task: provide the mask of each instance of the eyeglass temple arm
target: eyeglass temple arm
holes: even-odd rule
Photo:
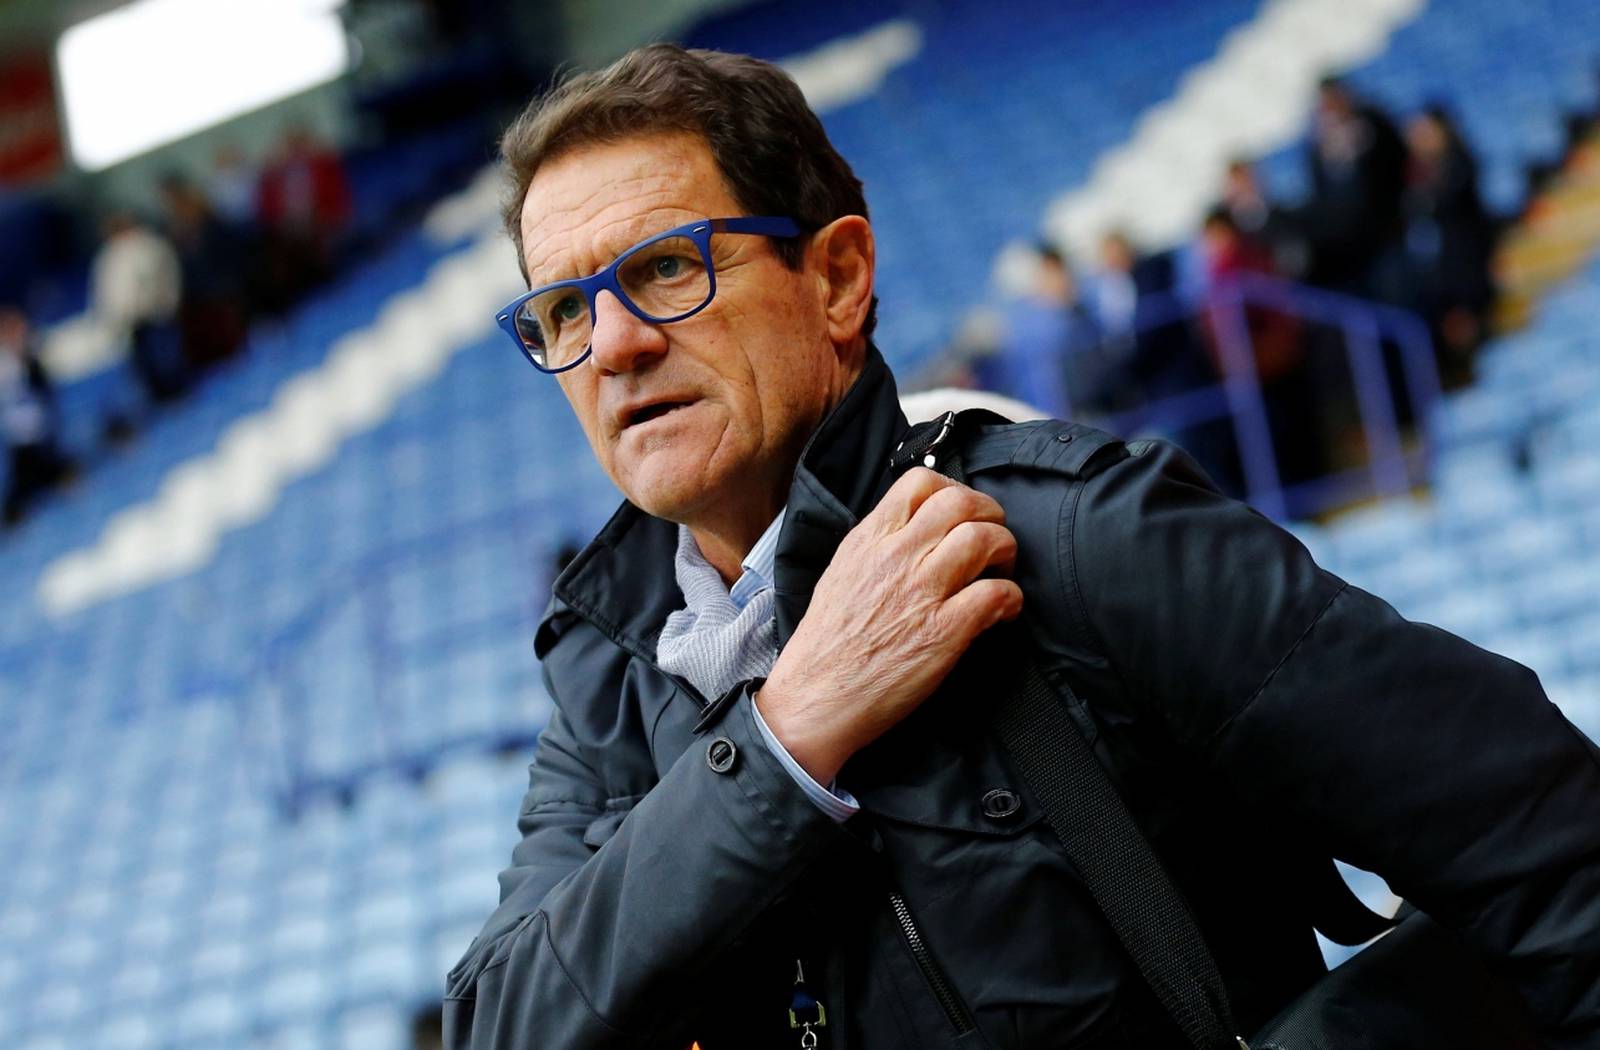
[[[731,218],[713,220],[711,225],[714,232],[740,233],[780,237],[796,237],[802,232],[792,218],[765,216]]]

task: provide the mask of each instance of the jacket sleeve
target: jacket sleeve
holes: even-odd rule
[[[697,738],[654,787],[637,799],[611,799],[569,720],[557,712],[540,738],[518,827],[523,837],[501,879],[501,904],[447,979],[444,1018],[445,1045],[453,1050],[514,1050],[559,1047],[570,1050],[624,1045],[681,1049],[691,1042],[694,1016],[704,1005],[705,990],[696,980],[795,881],[814,857],[846,832],[810,801],[761,741],[750,697],[745,694],[713,731]],[[707,752],[716,740],[733,746],[731,766],[715,770]]]
[[[1294,538],[1242,504],[1219,495],[1192,461],[1170,445],[1152,442],[1085,482],[1064,517],[1063,579],[1092,649],[1102,654],[1134,707],[1163,719],[1170,733],[1240,792],[1297,824],[1340,859],[1378,873],[1400,894],[1477,945],[1520,988],[1550,1046],[1568,1050],[1600,1045],[1600,752],[1548,701],[1533,671],[1432,626],[1406,621],[1386,603],[1318,568]]]

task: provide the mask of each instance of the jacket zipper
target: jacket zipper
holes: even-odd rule
[[[945,1013],[948,1020],[957,1035],[965,1034],[977,1028],[973,1018],[933,959],[903,897],[898,892],[890,891],[889,899],[904,938],[919,968]]]

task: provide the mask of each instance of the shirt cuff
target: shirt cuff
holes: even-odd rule
[[[850,793],[838,787],[836,783],[826,788],[816,782],[790,754],[768,727],[752,697],[751,706],[757,727],[768,748],[813,803],[827,815],[836,821],[843,822],[859,811],[859,803]]]

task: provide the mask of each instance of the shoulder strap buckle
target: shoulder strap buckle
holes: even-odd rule
[[[936,420],[914,426],[904,441],[899,444],[890,458],[889,467],[896,475],[917,463],[930,469],[937,469],[938,459],[937,451],[954,429],[957,413],[950,410]]]

